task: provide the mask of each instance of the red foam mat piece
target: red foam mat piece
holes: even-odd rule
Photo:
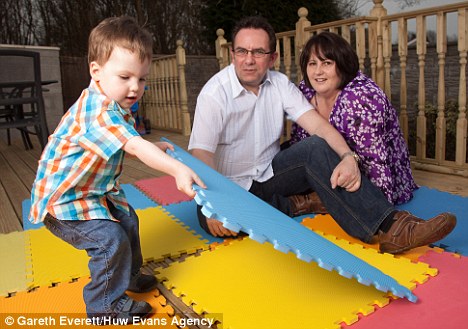
[[[405,299],[392,300],[388,305],[367,316],[363,317],[356,323],[350,326],[343,323],[341,328],[360,329],[393,329],[397,328],[416,329],[468,328],[468,317],[466,313],[468,309],[468,257],[463,257],[447,252],[441,253],[430,251],[419,260],[439,270],[439,274],[431,278],[425,283],[419,286],[413,291],[419,298],[417,303],[412,303]]]
[[[175,179],[171,176],[162,176],[153,178],[140,180],[135,182],[134,185],[138,188],[150,198],[156,202],[161,205],[166,205],[192,200],[188,196],[178,190],[176,184]]]

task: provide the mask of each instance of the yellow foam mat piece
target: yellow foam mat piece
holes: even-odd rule
[[[0,258],[1,262],[0,281],[0,296],[7,296],[11,293],[28,289],[31,285],[31,279],[27,277],[27,265],[26,254],[27,242],[24,232],[15,232],[7,234],[0,234]]]
[[[402,285],[412,290],[416,287],[416,283],[423,284],[429,279],[429,276],[434,276],[438,274],[438,270],[429,266],[428,264],[421,262],[412,262],[406,258],[397,258],[390,254],[386,253],[380,253],[373,249],[368,249],[359,244],[353,244],[348,242],[347,240],[339,239],[331,235],[325,235],[320,232],[316,232],[318,233],[343,249],[363,260],[382,271],[384,273],[394,278]]]
[[[91,280],[89,278],[80,278],[71,282],[64,282],[52,287],[41,287],[29,292],[19,292],[15,296],[7,298],[0,298],[0,323],[5,323],[6,317],[11,316],[15,321],[15,325],[8,327],[10,328],[23,327],[18,322],[20,316],[24,316],[28,318],[51,318],[56,320],[49,320],[55,322],[55,326],[46,326],[49,327],[62,327],[73,328],[78,327],[83,328],[91,326],[78,326],[66,325],[73,322],[61,322],[65,325],[60,325],[61,321],[74,321],[86,318],[86,310],[82,295],[83,287]],[[154,312],[147,321],[147,324],[154,328],[178,328],[170,323],[175,310],[166,303],[165,297],[160,294],[159,290],[156,289],[150,292],[142,294],[128,293],[132,298],[139,301],[144,300],[151,304]],[[150,325],[154,323],[161,323],[161,326]]]
[[[204,252],[198,257],[187,258],[184,262],[176,263],[165,269],[158,269],[156,273],[159,279],[188,305],[192,305],[195,311],[208,317],[211,315],[222,323],[222,328],[266,328],[270,329],[297,328],[340,328],[340,322],[351,324],[357,321],[359,313],[366,315],[374,311],[376,305],[382,307],[388,304],[390,297],[371,286],[362,285],[355,280],[343,277],[334,271],[330,272],[320,267],[315,262],[307,263],[298,259],[293,253],[286,254],[276,251],[271,244],[260,244],[249,239],[234,241],[228,246],[220,246],[210,252]],[[393,262],[400,266],[400,270],[395,279],[408,286],[412,286],[404,272],[417,265],[410,262],[384,256],[383,262]]]
[[[379,246],[378,243],[367,244],[356,238],[349,236],[336,222],[330,215],[317,215],[312,218],[307,217],[302,220],[301,224],[317,232],[321,232],[327,235],[332,235],[338,238],[346,240],[352,243],[360,244],[367,248],[371,248],[379,250]],[[415,248],[400,255],[394,257],[402,257],[410,259],[412,261],[418,261],[419,257],[427,253],[427,251],[436,249],[443,250],[439,248],[433,248],[426,246]]]
[[[192,254],[200,250],[204,250],[208,248],[207,240],[202,239],[201,236],[197,235],[190,231],[173,219],[173,216],[163,208],[159,206],[136,211],[140,220],[140,236],[142,253],[145,261],[160,261],[167,257],[177,257],[183,254]]]
[[[77,249],[50,233],[46,228],[25,231],[30,244],[30,269],[29,274],[32,286],[49,286],[55,283],[69,281],[75,278],[89,275],[88,263],[89,259],[85,251]],[[207,248],[206,240],[203,240],[172,219],[171,215],[162,207],[136,211],[140,221],[140,237],[143,257],[147,261],[151,260],[160,261],[166,257],[179,256],[184,253],[194,253],[198,250]],[[23,259],[24,257],[24,246],[23,248]]]
[[[89,258],[86,251],[76,249],[71,245],[55,236],[44,227],[38,229],[25,231],[29,238],[30,243],[31,265],[31,277],[33,282],[33,286],[49,286],[55,283],[70,281],[73,279],[89,275],[88,262]]]

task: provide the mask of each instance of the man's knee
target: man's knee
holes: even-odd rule
[[[301,143],[303,142],[306,147],[311,148],[315,150],[320,149],[330,150],[330,147],[326,141],[322,138],[316,135],[314,135],[305,139],[300,142]]]

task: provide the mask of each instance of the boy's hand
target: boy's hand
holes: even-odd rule
[[[176,184],[178,189],[179,190],[187,195],[192,198],[195,197],[196,193],[193,189],[192,185],[195,183],[202,188],[206,190],[206,186],[202,180],[189,168],[184,165],[182,169],[175,175]]]
[[[174,151],[174,146],[171,144],[167,142],[155,142],[154,144],[163,151],[166,152],[167,149],[171,149],[169,150]]]

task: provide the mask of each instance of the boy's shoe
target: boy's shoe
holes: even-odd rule
[[[129,291],[137,293],[143,293],[148,292],[154,290],[157,286],[158,282],[155,276],[141,273],[140,274],[135,277],[135,278],[131,280],[129,287],[126,289]]]
[[[144,318],[149,315],[152,310],[152,306],[148,303],[144,301],[136,301],[130,298],[128,298],[127,302],[123,306],[121,310],[115,315],[115,319],[122,319],[125,324],[132,324],[135,322],[139,322],[139,318],[140,319]]]
[[[395,254],[401,253],[407,250],[433,243],[442,239],[450,233],[454,228],[456,224],[456,217],[450,213],[442,213],[426,221],[419,218],[406,211],[398,211],[394,217],[394,222],[387,232],[380,231],[378,236],[380,245],[380,251]]]
[[[92,319],[94,324],[103,326],[108,325],[126,325],[136,323],[142,319],[149,315],[152,310],[152,306],[148,303],[144,301],[138,301],[134,300],[126,295],[123,295],[120,299],[113,303],[114,308],[118,303],[119,305],[122,298],[125,298],[125,302],[120,308],[119,310],[115,310],[111,313],[88,313],[88,318]]]

